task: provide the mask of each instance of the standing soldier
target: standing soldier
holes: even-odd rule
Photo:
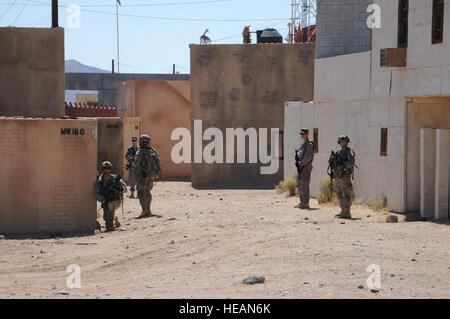
[[[103,217],[107,232],[114,231],[115,210],[120,207],[123,196],[123,192],[127,191],[126,185],[119,175],[112,174],[112,163],[108,161],[102,162],[102,173],[97,178],[94,184],[94,194],[96,199],[100,202],[104,212]]]
[[[351,180],[355,165],[355,157],[353,152],[347,145],[351,142],[348,136],[343,135],[338,138],[337,143],[341,146],[341,150],[337,151],[335,155],[336,159],[335,178],[335,186],[334,188],[339,200],[341,211],[336,217],[346,219],[351,219],[351,214],[350,209],[352,204],[353,192],[352,182]]]
[[[129,184],[131,193],[129,197],[131,198],[135,198],[134,194],[136,187],[136,169],[131,166],[131,165],[134,160],[135,159],[138,148],[137,141],[137,137],[132,137],[132,146],[130,146],[127,150],[125,157],[127,161],[126,167],[129,171]]]
[[[314,156],[314,148],[313,144],[309,139],[309,129],[302,129],[300,132],[301,138],[303,142],[300,148],[296,153],[295,160],[298,173],[298,177],[297,184],[299,192],[300,202],[296,207],[302,209],[309,209],[310,189],[310,179],[313,166],[312,165],[313,160]]]
[[[140,146],[136,154],[136,158],[132,164],[132,167],[136,169],[137,185],[137,190],[138,196],[142,210],[141,214],[138,218],[150,217],[153,216],[150,208],[152,197],[150,192],[152,189],[154,180],[159,177],[161,171],[159,155],[155,149],[150,146],[150,137],[147,135],[141,135],[139,140]]]

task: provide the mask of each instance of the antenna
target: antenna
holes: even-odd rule
[[[316,24],[317,7],[316,0],[292,0],[291,9],[291,21],[288,25],[289,29],[289,43],[308,42],[315,42],[315,27],[310,27]]]

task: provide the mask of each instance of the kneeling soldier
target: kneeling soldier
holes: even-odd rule
[[[102,173],[97,178],[94,184],[94,194],[96,199],[100,202],[104,212],[103,214],[103,218],[105,222],[107,232],[114,231],[115,210],[120,207],[123,197],[123,193],[127,191],[127,188],[125,183],[119,175],[112,174],[112,163],[108,161],[102,163]]]

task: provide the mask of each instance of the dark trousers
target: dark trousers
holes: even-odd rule
[[[298,188],[299,192],[300,201],[301,205],[309,205],[310,193],[310,181],[312,169],[312,164],[311,164],[304,166],[302,169],[301,176],[299,176],[297,183]]]

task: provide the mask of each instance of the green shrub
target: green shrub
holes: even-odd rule
[[[319,203],[319,204],[323,204],[328,203],[338,204],[338,200],[336,195],[333,188],[332,190],[331,187],[331,181],[330,177],[328,177],[321,180],[320,180],[319,184],[319,188],[317,194],[317,199]]]
[[[299,194],[297,186],[297,175],[293,175],[290,179],[283,181],[281,181],[277,186],[276,184],[275,188],[278,194],[280,194],[287,193],[289,197],[298,196],[298,194]]]

